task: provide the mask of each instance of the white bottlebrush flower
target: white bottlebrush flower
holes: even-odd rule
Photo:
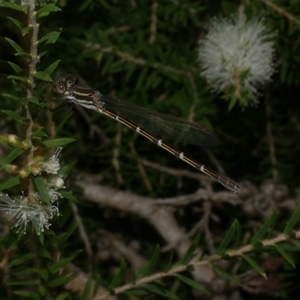
[[[30,197],[32,198],[21,196],[20,198],[12,199],[7,195],[1,192],[0,195],[0,210],[9,215],[10,215],[10,219],[16,219],[16,223],[12,227],[18,228],[18,232],[21,230],[25,235],[27,227],[30,222],[37,233],[38,234],[44,231],[44,228],[48,229],[52,225],[49,222],[54,216],[58,214],[58,210],[57,206],[53,205],[46,205],[39,201],[38,197]]]
[[[269,81],[274,71],[274,66],[273,62],[274,56],[274,43],[270,40],[274,37],[274,33],[270,33],[266,28],[262,19],[254,18],[248,21],[242,9],[238,15],[231,19],[221,18],[215,18],[208,27],[208,33],[204,39],[199,42],[199,59],[201,66],[201,75],[207,78],[214,91],[231,90],[237,98],[242,99],[241,92],[245,92],[249,94],[249,99],[255,100],[257,96],[257,90],[259,86]]]
[[[49,198],[51,203],[53,203],[57,201],[58,201],[59,198],[63,198],[63,197],[56,189],[51,187],[52,186],[47,186],[48,194]],[[43,200],[41,196],[37,191],[34,195],[35,199],[41,203],[43,202]]]
[[[63,179],[60,177],[53,178],[55,177],[49,179],[49,182],[47,179],[47,189],[49,198],[51,203],[57,202],[59,198],[64,198],[58,190],[59,189],[65,188]],[[43,202],[43,200],[40,194],[41,193],[36,192],[34,195],[34,198],[39,202]]]
[[[59,198],[63,198],[63,196],[54,188],[48,187],[49,198],[50,198],[51,203],[58,201]]]
[[[55,216],[58,216],[59,211],[57,206],[53,205],[40,205],[36,211],[35,217],[31,219],[32,224],[35,229],[38,233],[43,232],[44,232],[44,228],[49,229],[49,228],[51,225],[52,224],[48,222]]]
[[[60,168],[59,158],[58,157],[62,149],[62,147],[59,147],[55,152],[53,156],[50,157],[47,161],[43,162],[39,162],[39,167],[47,173],[50,174],[57,174]]]

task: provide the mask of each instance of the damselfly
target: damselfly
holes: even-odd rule
[[[102,95],[99,91],[78,86],[76,77],[72,75],[68,75],[56,83],[56,89],[62,98],[69,100],[70,103],[74,103],[103,114],[125,125],[159,146],[193,167],[216,180],[228,189],[236,193],[241,193],[243,189],[238,183],[212,170],[181,152],[178,151],[164,142],[165,139],[175,139],[180,142],[206,147],[214,147],[220,144],[219,138],[212,132],[205,127],[199,124],[152,111],[126,101]]]

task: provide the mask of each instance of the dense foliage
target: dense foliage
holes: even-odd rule
[[[300,1],[267,0],[237,1],[201,1],[167,0],[119,1],[115,0],[45,1],[0,1],[1,56],[0,73],[0,124],[1,128],[0,145],[1,164],[0,179],[1,232],[0,241],[0,299],[106,299],[110,293],[125,299],[213,299],[222,296],[226,299],[276,298],[296,299],[299,292],[300,211],[299,200],[300,174],[300,109],[299,102],[300,80]],[[168,141],[174,147],[242,184],[246,190],[241,194],[235,194],[119,123],[96,112],[67,103],[56,94],[55,84],[69,72],[77,77],[81,85],[162,113],[197,122],[215,132],[223,143],[217,148],[205,148]],[[199,54],[199,40],[203,41],[213,17],[230,18],[242,9],[247,18],[263,20],[275,48],[274,73],[268,82],[259,86],[259,94],[253,102],[246,90],[237,95],[232,88],[214,91],[204,77]],[[37,206],[34,201],[38,201],[39,219],[35,219]],[[22,215],[19,211],[20,206],[28,210]]]

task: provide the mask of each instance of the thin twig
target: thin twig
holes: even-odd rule
[[[270,98],[267,94],[266,99],[266,124],[267,140],[269,148],[271,162],[272,168],[272,172],[273,178],[277,183],[279,177],[277,167],[276,169],[277,164],[277,160],[275,152],[275,147],[272,130],[271,111],[271,107]]]
[[[138,161],[138,168],[144,183],[148,191],[153,191],[152,184],[151,186],[151,181],[149,180],[145,169],[143,165]],[[130,150],[133,155],[136,156],[137,156],[137,154],[134,146],[133,143],[129,143]]]
[[[117,133],[115,136],[115,145],[113,151],[112,164],[114,168],[116,173],[118,185],[123,183],[123,179],[122,174],[120,171],[120,163],[119,158],[120,152],[120,148],[122,133],[122,128],[118,123],[117,128]]]
[[[180,265],[173,268],[167,271],[163,272],[159,272],[142,278],[135,281],[114,289],[114,294],[117,295],[123,293],[128,290],[141,286],[147,283],[154,282],[162,279],[185,271],[192,266],[199,266],[210,265],[222,259],[222,255],[212,255],[204,259],[190,262],[186,265]],[[232,250],[227,251],[225,254],[230,257],[238,257],[254,250],[255,246],[251,245],[247,245],[240,248]],[[282,234],[278,236],[271,239],[266,240],[262,241],[262,247],[273,246],[278,244],[278,243],[286,241],[290,239],[287,235]],[[94,299],[100,300],[110,298],[110,293],[106,292],[101,296]],[[299,239],[300,237],[300,229],[295,232],[295,237]],[[264,277],[266,275],[260,274]]]
[[[36,66],[39,61],[38,52],[38,35],[39,25],[36,21],[35,0],[28,0],[27,2],[29,6],[28,11],[28,27],[32,27],[32,33],[30,43],[30,50],[31,60],[29,64],[28,79],[27,98],[32,98],[32,90],[34,90],[35,86],[34,74],[36,73]],[[33,156],[35,149],[33,145],[32,138],[32,131],[34,123],[33,122],[30,110],[28,105],[25,105],[25,109],[26,117],[29,120],[28,125],[26,132],[26,141],[30,144],[30,149],[27,158],[27,164],[30,165],[34,162]],[[31,178],[28,183],[28,195],[34,195],[34,187]]]
[[[92,268],[93,254],[92,248],[86,231],[80,215],[78,212],[78,208],[76,204],[77,203],[71,202],[71,208],[73,212],[74,217],[79,229],[80,236],[85,246],[85,249],[88,256],[89,264],[89,269],[90,271],[94,268]]]
[[[284,16],[289,20],[296,23],[296,24],[300,25],[300,20],[299,20],[295,17],[282,8],[277,5],[273,2],[269,0],[260,0],[264,3],[280,14]]]
[[[157,1],[154,1],[152,4],[152,10],[151,18],[150,33],[149,43],[152,44],[155,40],[156,33],[157,27],[157,15],[156,13],[158,5]]]

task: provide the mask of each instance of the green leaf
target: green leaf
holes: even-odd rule
[[[63,300],[67,299],[70,294],[71,293],[65,292],[62,293],[58,296],[54,299],[56,300]]]
[[[19,246],[19,241],[17,240],[13,241],[15,242],[11,242],[13,243],[9,246],[8,251],[18,250]]]
[[[26,268],[26,269],[19,271],[13,272],[15,271],[11,271],[11,275],[12,274],[16,276],[26,275],[30,275],[33,274],[38,273],[38,270],[34,268]]]
[[[24,118],[23,118],[14,112],[9,110],[2,110],[0,111],[7,115],[11,117],[13,119],[18,123],[22,125],[23,124],[24,124],[26,119]]]
[[[12,280],[7,283],[10,286],[20,286],[18,285],[24,286],[22,285],[31,286],[36,285],[38,284],[38,280],[21,280],[15,281],[17,280],[13,281]]]
[[[134,64],[130,64],[128,67],[129,69],[126,73],[124,80],[124,82],[129,82],[129,81],[133,74],[136,69],[136,65]]]
[[[16,25],[17,28],[21,30],[22,28],[22,26],[20,21],[14,18],[10,17],[5,17],[12,22],[12,23]]]
[[[171,251],[169,253],[169,258],[166,260],[164,266],[163,264],[162,270],[166,272],[169,271],[172,265],[174,253],[175,252]]]
[[[232,3],[228,1],[223,1],[221,2],[222,8],[227,15],[231,15],[235,13],[236,13],[236,5],[235,5]]]
[[[51,202],[49,195],[49,192],[47,188],[43,178],[40,176],[35,176],[37,177],[33,177],[33,179],[38,190],[43,201],[49,205]]]
[[[29,53],[22,51],[24,52],[21,52],[15,53],[15,56],[20,57],[24,57],[26,59],[31,59],[31,55]]]
[[[57,60],[49,66],[44,72],[48,74],[48,75],[52,74],[52,73],[57,67],[60,61],[61,60]]]
[[[11,163],[13,161],[25,151],[21,148],[16,148],[14,149],[3,159],[4,160],[0,159],[0,166],[1,164],[0,170],[2,170],[6,165]]]
[[[45,280],[47,281],[49,277],[49,274],[47,269],[43,268],[39,268],[38,273],[39,271],[40,276]]]
[[[62,268],[74,260],[74,259],[78,254],[82,252],[82,250],[78,250],[70,257],[61,259],[60,261],[56,262],[49,267],[49,271],[52,275],[53,274],[57,272]]]
[[[9,149],[13,149],[9,146],[8,147],[7,138],[5,137],[0,135],[0,144],[2,145],[6,145],[4,146],[11,148]]]
[[[138,300],[142,299],[140,297],[144,296],[148,296],[149,294],[150,293],[146,290],[142,288],[132,288],[134,289],[127,290],[124,294],[129,297],[130,297],[130,299]]]
[[[44,42],[46,42],[46,44],[54,44],[56,42],[60,35],[60,32],[54,31],[51,32],[43,36],[38,42],[40,44]]]
[[[53,287],[57,287],[62,286],[74,279],[77,276],[73,275],[75,276],[67,276],[69,277],[65,276],[63,278],[63,276],[47,282],[47,286],[53,288]]]
[[[99,289],[98,287],[101,285],[102,285],[103,281],[101,278],[101,274],[100,276],[99,272],[97,272],[93,275],[92,279],[93,277],[93,286],[92,295],[95,296]]]
[[[162,296],[167,298],[179,300],[181,299],[176,295],[167,290],[157,286],[153,284],[146,284],[142,286],[144,287],[143,288],[151,292]]]
[[[238,100],[238,98],[236,97],[232,97],[228,106],[228,111],[231,111],[233,107],[234,107]]]
[[[47,54],[48,51],[43,51],[39,53],[40,58],[41,58],[46,54]]]
[[[73,202],[79,203],[77,202],[79,202],[77,198],[68,192],[63,190],[61,190],[60,193],[63,197],[64,198],[72,201]]]
[[[60,11],[61,11],[61,9],[53,4],[49,4],[42,7],[42,8],[37,11],[37,18],[42,18],[40,17],[48,16],[51,12]]]
[[[222,255],[228,248],[230,244],[235,236],[236,232],[238,231],[238,227],[241,227],[236,219],[235,220],[232,224],[228,231],[227,231],[225,236],[220,245],[217,251],[217,254]]]
[[[179,264],[183,264],[184,265],[188,263],[192,259],[195,257],[195,251],[197,248],[199,244],[200,240],[200,233],[198,233],[192,242],[188,250],[181,260],[180,260]]]
[[[40,254],[38,255],[42,257],[49,258],[50,260],[51,256],[51,255],[47,249],[43,247],[39,247],[37,250],[37,253]]]
[[[127,269],[127,265],[125,260],[123,259],[121,259],[121,262],[120,267],[117,273],[114,277],[112,281],[109,286],[109,289],[114,289],[114,288],[119,286],[123,283],[125,275]]]
[[[26,77],[25,76],[21,76],[11,75],[6,78],[14,80],[19,81],[20,81],[27,84],[28,82]]]
[[[300,252],[300,245],[293,245],[285,243],[283,243],[282,245],[281,243],[281,248],[287,251],[292,252]]]
[[[33,253],[29,253],[27,254],[26,254],[20,257],[18,257],[12,261],[9,265],[9,267],[11,267],[19,265],[30,260],[34,257],[34,254]]]
[[[38,287],[39,292],[41,296],[45,297],[45,294],[46,296],[47,291],[46,287],[42,284],[40,283]]]
[[[12,40],[8,38],[5,38],[6,41],[14,48],[17,53],[24,52],[22,48],[15,42]]]
[[[14,70],[16,74],[18,74],[22,72],[23,70],[16,64],[12,62],[7,61],[9,62],[8,63]]]
[[[20,182],[20,181],[19,177],[13,177],[9,179],[4,182],[1,182],[0,185],[0,191],[5,190],[3,189],[8,189],[14,186],[19,184]]]
[[[42,246],[43,244],[44,246],[44,234],[40,232],[40,229],[35,226],[35,229],[38,234],[38,238]],[[50,230],[47,232],[52,232]]]
[[[42,142],[43,145],[48,148],[51,147],[56,147],[64,145],[76,141],[76,139],[72,138],[60,138],[56,139],[46,140]]]
[[[75,222],[71,224],[71,225],[68,229],[66,233],[62,235],[61,240],[62,243],[65,243],[70,237],[73,233],[77,227],[77,225]]]
[[[263,239],[263,238],[268,231],[274,226],[276,218],[274,213],[272,213],[267,220],[263,225],[257,232],[253,237],[250,242],[251,245],[255,245],[256,244]]]
[[[24,36],[31,31],[32,31],[33,27],[27,26],[29,27],[24,27],[21,31],[22,36]]]
[[[48,82],[52,82],[52,79],[51,78],[47,73],[39,71],[40,72],[36,72],[34,75],[35,78]]]
[[[62,115],[59,121],[59,124],[57,124],[56,131],[57,135],[60,132],[63,127],[65,123],[67,123],[71,116],[71,114],[67,114],[64,116]]]
[[[89,295],[92,295],[91,292],[92,287],[94,284],[92,279],[90,277],[86,282],[84,288],[84,289],[81,295],[80,300],[86,300],[90,299]]]
[[[16,295],[24,296],[24,297],[36,299],[40,299],[40,298],[39,294],[34,292],[28,291],[19,290],[18,292],[18,290],[14,290],[13,294],[14,293]]]
[[[4,93],[3,96],[7,98],[12,100],[13,101],[22,103],[23,100],[23,102],[25,101],[21,98],[12,94],[6,93]],[[23,104],[25,104],[24,102]]]
[[[210,296],[210,294],[208,290],[203,286],[191,279],[187,277],[180,274],[176,274],[173,276],[177,278],[186,284]]]
[[[0,8],[3,7],[8,8],[19,11],[24,11],[24,12],[26,11],[28,6],[26,4],[26,7],[18,5],[14,3],[8,2],[1,2],[0,4]]]
[[[232,244],[232,248],[238,248],[238,245],[239,247],[241,241],[242,229],[240,224],[238,220],[236,220],[237,224],[236,225],[236,231],[233,243]]]
[[[252,267],[253,268],[266,279],[267,279],[266,275],[263,269],[251,258],[248,255],[242,254],[241,255]]]
[[[145,266],[143,266],[139,272],[139,275],[143,277],[148,275],[152,273],[154,270],[157,263],[159,257],[160,249],[159,245],[156,245],[156,246],[151,259],[149,262],[147,262]]]
[[[288,222],[283,232],[285,234],[290,234],[291,232],[294,228],[299,222],[300,218],[300,204],[298,204],[292,216]]]
[[[75,164],[76,166],[76,161],[74,161],[69,164],[64,164],[60,169],[58,173],[61,174],[65,174],[70,172],[74,166]],[[75,198],[72,195],[70,196],[74,198],[70,199],[70,200],[74,201],[74,199],[77,203],[77,199]]]
[[[148,67],[144,67],[141,72],[138,78],[136,85],[136,90],[140,90],[142,86],[142,84],[143,86],[145,82],[144,81],[147,74],[148,69],[146,68]]]
[[[28,98],[27,97],[27,101],[31,103],[32,103],[37,106],[37,105],[41,107],[45,107],[45,103],[40,102],[38,98],[36,96],[32,96]],[[35,133],[34,131],[33,134]]]
[[[239,281],[233,276],[229,273],[224,270],[218,266],[214,264],[211,265],[214,270],[224,277],[232,282],[237,285],[241,285]]]
[[[294,268],[296,267],[295,264],[294,260],[292,258],[281,246],[282,245],[278,245],[274,244],[275,249],[281,254],[290,265]]]

